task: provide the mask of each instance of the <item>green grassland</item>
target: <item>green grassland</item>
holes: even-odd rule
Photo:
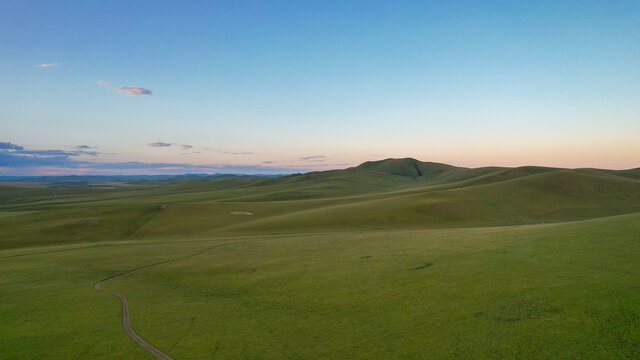
[[[559,169],[535,167],[470,169],[406,159],[388,159],[347,169],[270,178],[248,177],[182,179],[108,188],[0,187],[0,359],[152,359],[121,330],[119,298],[94,290],[94,282],[147,265],[160,264],[104,283],[104,287],[127,295],[133,327],[140,336],[176,359],[640,359],[640,170]]]

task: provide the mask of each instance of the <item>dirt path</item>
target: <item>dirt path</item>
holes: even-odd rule
[[[232,243],[226,243],[224,244],[220,244],[209,247],[199,252],[178,258],[156,263],[138,268],[106,278],[94,284],[95,289],[109,293],[120,298],[122,305],[122,327],[129,337],[130,337],[139,345],[144,349],[159,359],[170,360],[174,360],[173,358],[167,355],[146,341],[133,330],[130,324],[129,311],[126,297],[122,294],[102,288],[101,284],[109,280],[122,277],[153,267],[170,263],[199,255],[204,253],[214,248],[234,244]]]
[[[104,291],[119,297],[121,301],[122,305],[122,325],[124,330],[127,334],[130,337],[143,348],[153,355],[161,359],[168,360],[172,360],[174,359],[165,354],[147,342],[143,339],[131,328],[130,323],[128,305],[126,297],[124,295],[108,290],[103,289],[100,287],[100,283],[97,283],[93,286],[98,290]]]

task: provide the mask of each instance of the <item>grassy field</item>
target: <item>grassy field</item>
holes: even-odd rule
[[[133,328],[143,338],[176,359],[640,359],[640,171],[570,170],[532,167],[468,169],[401,159],[366,163],[357,168],[274,178],[193,179],[110,188],[0,187],[0,359],[151,359],[151,355],[134,343],[121,328],[119,298],[93,289],[94,282],[143,266],[161,264],[103,283],[103,287],[127,295]]]

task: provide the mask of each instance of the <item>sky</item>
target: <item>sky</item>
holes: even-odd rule
[[[640,167],[640,0],[526,1],[276,1],[18,1],[0,0],[0,175],[243,173],[274,174],[350,167],[369,160],[406,157],[467,167],[532,165],[621,169]]]

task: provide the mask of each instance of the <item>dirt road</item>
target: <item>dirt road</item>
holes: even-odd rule
[[[131,328],[130,323],[128,305],[127,300],[125,296],[119,293],[101,288],[100,286],[101,282],[97,282],[99,283],[94,284],[94,288],[98,290],[104,291],[119,297],[121,301],[122,305],[122,325],[124,330],[127,334],[130,337],[143,348],[153,355],[160,359],[169,360],[175,360],[169,356],[165,354],[155,347],[147,342],[143,339]]]
[[[132,329],[130,324],[128,304],[126,297],[122,294],[102,288],[101,284],[106,281],[125,276],[153,267],[170,263],[199,255],[204,253],[214,248],[233,244],[231,243],[226,243],[212,246],[205,249],[200,252],[181,257],[137,268],[120,274],[109,277],[94,284],[95,289],[109,293],[120,298],[122,305],[122,327],[129,337],[130,337],[139,345],[157,358],[167,360],[175,360],[146,341],[141,337]]]

